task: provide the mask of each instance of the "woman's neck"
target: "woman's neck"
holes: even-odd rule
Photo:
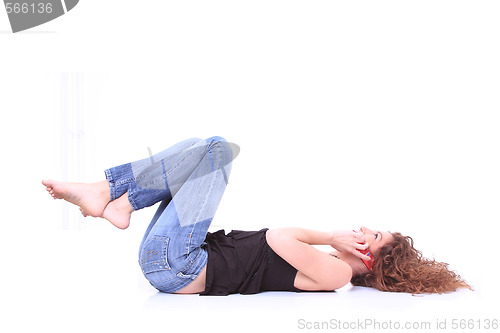
[[[341,260],[345,262],[351,266],[353,274],[353,277],[361,274],[365,274],[369,272],[368,270],[364,264],[361,259],[349,253],[343,252],[335,251],[331,253],[333,254]]]

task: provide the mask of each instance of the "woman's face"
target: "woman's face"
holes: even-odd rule
[[[364,235],[364,241],[369,244],[369,248],[373,255],[377,256],[381,248],[385,245],[394,242],[394,238],[390,232],[386,231],[372,230],[362,225],[361,230]]]

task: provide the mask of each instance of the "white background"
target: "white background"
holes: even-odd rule
[[[81,1],[71,12],[53,21],[18,34],[11,33],[6,11],[0,10],[0,92],[2,163],[2,229],[0,233],[2,325],[12,331],[40,330],[96,331],[123,330],[168,332],[173,329],[266,330],[302,331],[297,324],[300,317],[312,321],[363,319],[431,321],[456,318],[494,319],[493,306],[498,307],[497,275],[499,220],[499,171],[500,5],[495,1],[205,1]],[[149,146],[155,153],[185,138],[220,135],[242,147],[214,223],[214,228],[258,230],[263,227],[298,226],[325,230],[358,228],[362,225],[411,235],[424,255],[446,262],[474,286],[476,291],[418,298],[347,287],[333,294],[299,294],[269,293],[252,296],[205,297],[158,294],[142,276],[137,261],[138,246],[155,208],[136,212],[127,231],[117,230],[106,221],[78,216],[78,209],[51,199],[40,182],[43,177],[83,182],[103,180],[103,169],[147,156]]]

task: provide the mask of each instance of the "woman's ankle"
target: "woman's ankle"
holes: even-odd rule
[[[111,201],[110,190],[110,188],[108,180],[105,180],[95,183],[98,188],[99,188],[99,192],[104,200],[108,203]]]

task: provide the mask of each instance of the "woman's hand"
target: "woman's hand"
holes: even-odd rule
[[[364,250],[368,248],[370,244],[365,243],[364,236],[363,232],[359,231],[358,232],[350,231],[339,230],[332,232],[332,240],[330,245],[337,250],[341,252],[345,252],[350,253],[359,258],[369,261],[372,259],[370,257],[359,252],[358,250]]]

